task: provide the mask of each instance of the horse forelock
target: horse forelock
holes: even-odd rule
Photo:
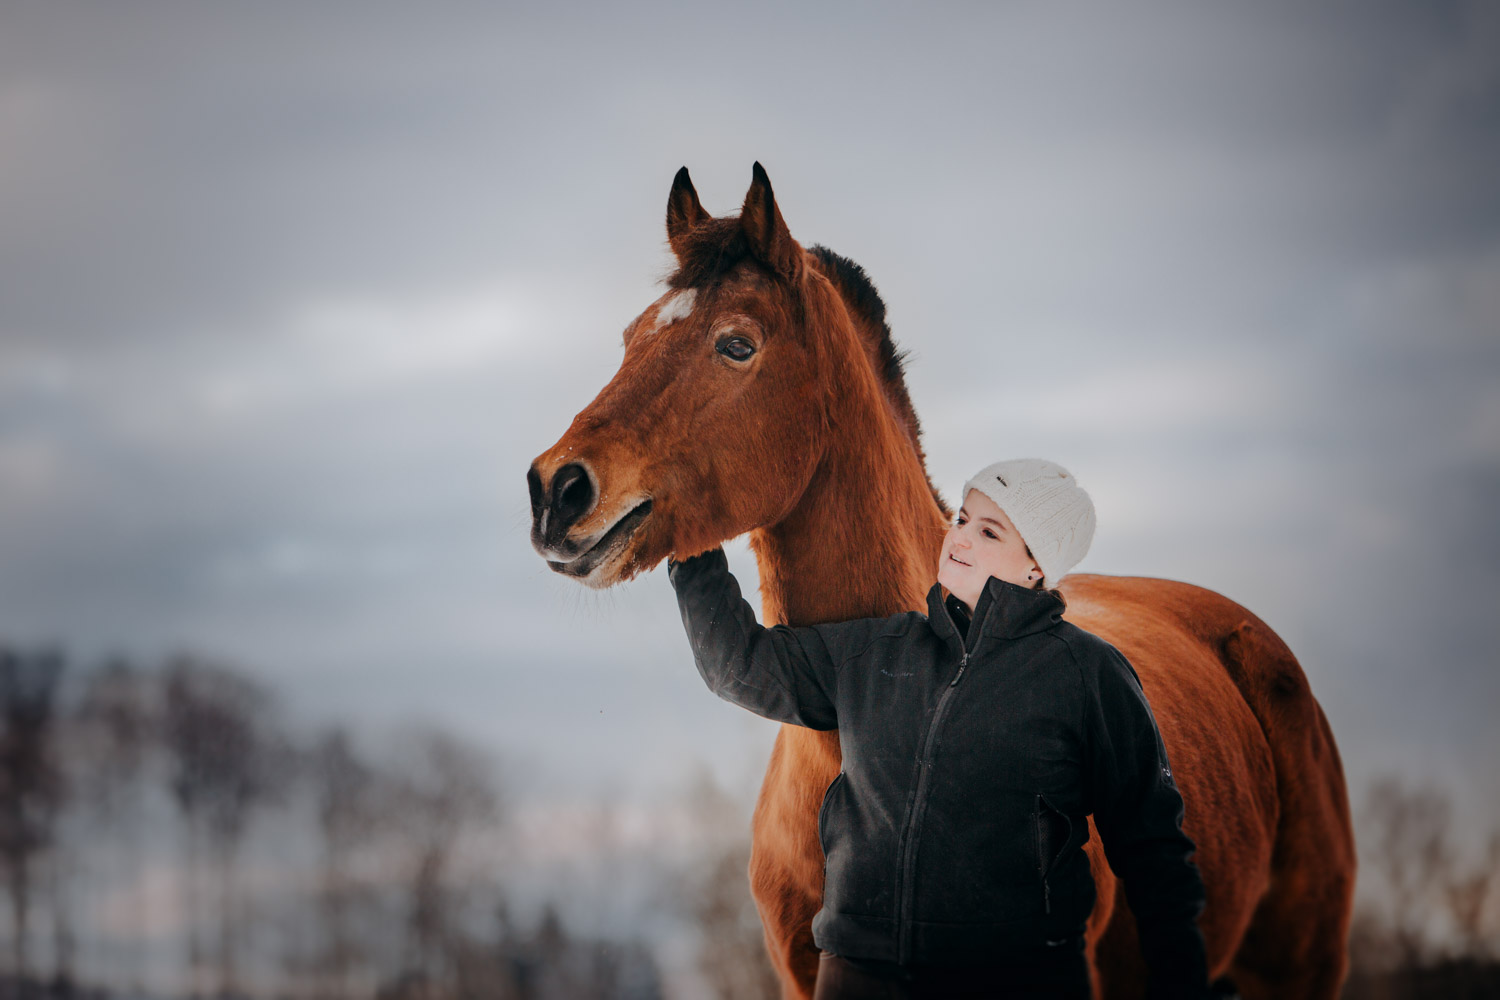
[[[738,218],[734,216],[704,220],[688,232],[674,239],[674,247],[678,255],[678,268],[666,281],[670,287],[683,289],[705,287],[727,274],[737,265],[751,255],[749,244],[745,237]]]

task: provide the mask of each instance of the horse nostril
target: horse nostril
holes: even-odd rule
[[[543,489],[539,473],[534,463],[529,469],[526,476],[533,520],[539,519],[544,507]]]
[[[595,490],[587,471],[581,465],[574,463],[561,468],[553,479],[552,488],[551,517],[550,531],[562,534],[593,507],[595,496]]]

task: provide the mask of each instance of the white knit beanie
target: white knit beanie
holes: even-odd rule
[[[1071,474],[1055,463],[1041,459],[1027,458],[997,462],[983,469],[965,484],[963,498],[970,489],[977,490],[992,500],[1004,511],[1021,535],[1044,574],[1043,587],[1051,588],[1086,555],[1092,540],[1096,523],[1093,503]]]

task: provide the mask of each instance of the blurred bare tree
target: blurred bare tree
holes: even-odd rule
[[[133,884],[140,874],[142,855],[140,841],[144,805],[145,773],[157,723],[151,677],[124,659],[114,658],[87,673],[69,719],[66,756],[80,803],[86,807],[88,826],[109,852],[106,860],[115,862],[105,881],[126,888],[137,926],[143,918],[141,895]],[[135,993],[142,991],[142,948],[129,945],[121,963],[124,978]]]
[[[662,1000],[662,986],[655,959],[642,941],[604,941],[573,937],[555,906],[546,904],[531,932],[521,930],[510,918],[503,900],[497,907],[493,937],[457,933],[449,940],[451,973],[445,981],[434,982],[412,968],[377,993],[376,1000]]]
[[[147,982],[144,949],[120,962],[119,928],[102,926],[125,917],[127,938],[146,925],[142,870],[148,860],[169,863],[183,893],[183,920],[164,929],[183,943],[185,992],[226,1000],[254,995],[346,1000],[375,996],[427,1000],[660,1000],[663,988],[654,955],[645,941],[576,938],[556,908],[547,906],[527,931],[510,919],[506,893],[496,880],[500,803],[489,760],[478,749],[440,730],[419,730],[371,758],[341,728],[326,730],[305,751],[294,753],[266,688],[214,661],[182,655],[150,670],[112,659],[66,686],[60,653],[22,653],[0,647],[0,858],[10,897],[12,939],[0,942],[12,968],[0,974],[0,998],[101,996],[125,986],[127,996],[184,995],[182,986]],[[275,913],[286,944],[278,983],[262,979],[267,957],[252,948],[250,912]],[[239,868],[260,834],[282,839],[254,894],[242,888]],[[32,969],[34,928],[51,916],[52,982],[44,984]],[[175,819],[184,841],[175,858],[152,851],[144,831]],[[299,779],[308,796],[282,815],[294,824],[283,830],[257,821]],[[90,945],[75,963],[75,939]],[[303,862],[297,847],[315,848]]]
[[[454,917],[463,905],[448,877],[456,845],[470,830],[498,819],[499,798],[489,778],[491,765],[478,750],[449,734],[429,729],[416,735],[405,758],[398,762],[398,811],[408,875],[407,937],[408,967],[422,983],[440,983],[449,979],[450,942],[456,940]]]
[[[360,884],[353,863],[359,851],[383,832],[383,795],[389,794],[389,781],[356,751],[347,731],[335,727],[320,738],[304,761],[313,782],[321,847],[321,866],[317,894],[321,948],[313,963],[318,996],[334,1000],[345,1000],[352,996],[354,972],[368,960],[366,943],[360,935],[356,917],[374,908],[373,887]]]
[[[196,993],[204,994],[205,955],[198,931],[204,914],[203,872],[205,857],[216,875],[218,895],[217,989],[222,996],[241,992],[236,956],[242,931],[236,874],[239,850],[254,812],[275,798],[290,777],[286,745],[270,720],[271,698],[261,686],[223,667],[191,657],[178,657],[168,664],[163,680],[163,738],[171,764],[171,791],[179,809],[186,839],[187,913],[189,924],[189,960]]]
[[[1351,971],[1343,995],[1348,1000],[1405,1000],[1426,997],[1500,997],[1500,831],[1492,833],[1476,868],[1466,869],[1451,838],[1452,807],[1445,793],[1429,787],[1411,787],[1399,777],[1389,776],[1374,781],[1367,794],[1358,830],[1362,865],[1361,896],[1350,932]]]
[[[1466,874],[1457,869],[1451,854],[1444,867],[1443,897],[1460,942],[1459,953],[1490,961],[1500,961],[1500,830],[1490,834],[1483,861],[1474,872]]]
[[[1440,791],[1428,788],[1407,789],[1398,778],[1388,777],[1375,782],[1366,801],[1366,860],[1383,878],[1390,895],[1389,923],[1398,964],[1418,965],[1428,957],[1427,927],[1434,915],[1441,893],[1441,877],[1450,864],[1447,838],[1452,805]]]
[[[54,847],[57,819],[65,791],[56,751],[57,692],[65,664],[60,653],[50,650],[28,653],[0,647],[0,777],[0,862],[4,867],[11,904],[12,935],[11,954],[12,977],[19,990],[26,990],[30,981],[29,930],[37,863]]]
[[[697,966],[718,1000],[769,1000],[779,995],[779,984],[766,953],[762,926],[749,889],[748,872],[750,845],[749,821],[743,810],[704,769],[694,777],[687,792],[688,815],[701,850],[689,865],[678,894],[682,905],[701,934]]]

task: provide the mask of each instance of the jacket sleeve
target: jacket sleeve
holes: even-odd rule
[[[722,698],[772,720],[823,730],[836,729],[835,694],[837,665],[817,626],[792,628],[782,624],[768,629],[760,625],[730,571],[722,548],[679,562],[669,559],[668,570],[698,670],[711,690]]]
[[[1123,880],[1126,897],[1137,924],[1142,952],[1148,967],[1148,1000],[1206,997],[1209,987],[1205,943],[1196,921],[1205,904],[1205,890],[1194,860],[1195,844],[1181,829],[1185,811],[1156,722],[1133,667],[1111,646],[1099,670],[1097,698],[1092,699],[1091,754],[1094,819],[1111,868]]]

